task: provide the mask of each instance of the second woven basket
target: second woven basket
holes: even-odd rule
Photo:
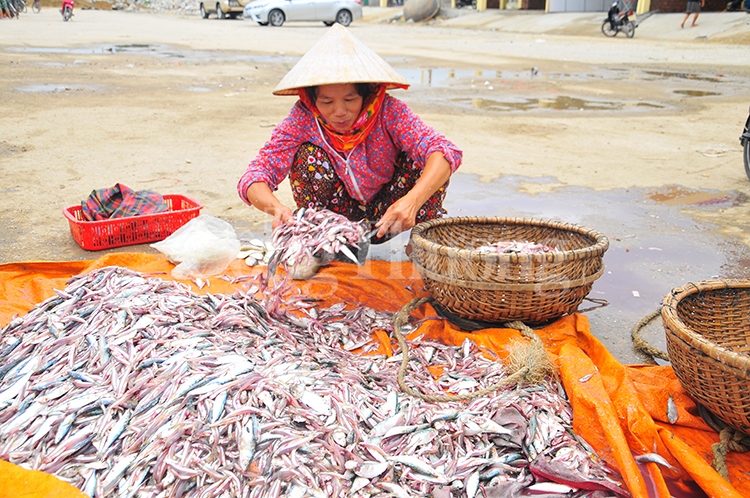
[[[678,287],[665,297],[661,311],[666,335],[669,358],[676,375],[687,392],[696,400],[731,427],[750,435],[750,280],[708,280]]]

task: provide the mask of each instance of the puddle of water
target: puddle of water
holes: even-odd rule
[[[130,49],[141,50],[145,49],[146,50],[152,50],[158,45],[133,43],[131,44],[121,44],[115,45],[116,49],[125,51]]]
[[[422,69],[418,68],[412,69],[406,69],[402,68],[397,71],[408,80],[410,85],[415,86],[426,86],[430,87],[437,86],[443,86],[452,81],[456,81],[460,79],[469,79],[477,77],[484,78],[502,78],[502,73],[498,71],[466,70],[458,69],[450,69],[432,68]]]
[[[43,47],[7,47],[5,50],[13,52],[48,53],[63,54],[93,54],[114,53],[112,47],[103,47],[75,48]]]
[[[564,96],[560,96],[553,98],[527,98],[520,101],[505,101],[483,98],[464,98],[450,99],[459,104],[468,105],[473,108],[490,111],[531,111],[535,110],[578,111],[602,111],[621,110],[625,108],[645,107],[650,108],[664,108],[660,105],[644,102],[628,102],[596,101]]]
[[[670,72],[660,71],[645,71],[646,74],[666,79],[673,78],[680,79],[684,79],[709,82],[716,83],[724,81],[721,78],[713,76],[708,76],[691,73]]]
[[[715,192],[692,190],[677,186],[672,185],[670,186],[665,186],[655,190],[644,192],[644,198],[660,204],[672,206],[684,205],[699,206],[705,206],[724,205],[729,204],[735,206],[747,201],[743,194],[734,192]]]
[[[155,45],[143,44],[131,44],[129,45],[109,45],[90,47],[62,48],[63,47],[7,47],[6,50],[13,52],[47,53],[78,54],[103,54],[123,52],[152,52],[163,51],[163,48]]]
[[[166,45],[158,44],[117,44],[110,48],[110,51],[114,53],[143,54],[154,55],[154,56],[174,58],[185,58],[185,51],[174,50]]]
[[[477,79],[494,81],[527,79],[542,80],[583,80],[602,79],[603,76],[590,73],[538,73],[531,70],[525,71],[504,71],[479,69],[423,68],[399,68],[398,72],[407,79],[410,85],[415,86],[438,87],[445,86],[457,82]]]
[[[706,91],[690,90],[674,90],[673,94],[674,93],[683,95],[691,97],[695,97],[714,96],[721,95],[721,93],[715,92]]]
[[[208,51],[179,50],[163,44],[119,44],[117,45],[106,45],[91,47],[64,48],[60,47],[6,47],[5,50],[12,52],[17,52],[61,54],[145,54],[160,57],[185,59],[190,58],[201,60],[253,61],[258,62],[282,63],[299,60],[299,58],[288,57],[283,54],[267,56],[258,56],[239,53],[214,52]]]
[[[54,92],[77,91],[94,91],[101,90],[105,85],[91,84],[78,84],[74,85],[60,84],[31,84],[15,88],[16,91],[27,92]]]
[[[651,81],[658,79],[676,79],[712,83],[726,83],[730,82],[726,77],[703,75],[692,73],[666,72],[654,71],[642,71],[638,69],[598,67],[596,72],[545,72],[535,68],[523,71],[505,71],[481,69],[418,68],[401,68],[397,71],[408,80],[411,85],[418,86],[444,86],[452,81],[474,78],[509,80],[527,79],[532,80],[555,80],[580,81],[610,79],[620,80]]]

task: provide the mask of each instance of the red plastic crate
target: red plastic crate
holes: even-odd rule
[[[98,221],[84,221],[81,205],[74,205],[63,209],[63,213],[69,222],[71,233],[75,241],[84,249],[93,251],[152,242],[165,239],[183,225],[200,214],[203,205],[187,196],[179,195],[163,195],[170,211],[154,214],[127,217]]]

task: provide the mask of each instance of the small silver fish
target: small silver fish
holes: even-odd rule
[[[129,454],[121,455],[117,462],[106,474],[105,478],[102,483],[105,494],[112,490],[120,478],[127,470],[130,465],[136,458],[139,454],[133,453]]]
[[[127,427],[131,419],[132,412],[128,411],[121,415],[118,421],[113,425],[99,449],[99,454],[100,458],[107,453],[109,449],[122,434]]]
[[[648,463],[655,463],[662,466],[667,468],[673,471],[679,470],[670,465],[666,459],[660,455],[656,453],[649,453],[641,455],[635,457],[636,462],[643,464]]]
[[[467,498],[474,498],[478,490],[479,484],[479,472],[474,472],[468,476],[465,482],[465,489]]]
[[[667,408],[667,418],[670,424],[675,424],[678,420],[678,412],[677,407],[671,394],[668,399]]]
[[[257,436],[255,416],[254,415],[250,422],[242,425],[240,432],[238,444],[240,465],[243,470],[246,470],[249,466],[254,456],[258,441],[256,436]]]
[[[579,379],[579,382],[584,383],[591,379],[595,374],[593,373],[585,375]]]
[[[446,483],[449,482],[447,478],[426,462],[416,456],[406,455],[394,455],[387,458],[392,462],[404,465],[419,473],[437,478],[441,480],[445,480]]]
[[[401,486],[395,483],[389,482],[379,482],[379,486],[386,491],[396,498],[410,498],[413,496],[408,492]]]
[[[388,462],[375,462],[373,461],[363,462],[347,461],[346,468],[353,471],[358,476],[367,479],[371,479],[383,474],[388,470],[389,466]]]

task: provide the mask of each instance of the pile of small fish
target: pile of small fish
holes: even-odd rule
[[[478,247],[474,250],[484,253],[519,253],[532,254],[556,251],[554,247],[543,244],[538,244],[533,242],[521,241],[499,241],[492,244]]]
[[[237,259],[243,259],[248,266],[254,266],[262,263],[267,265],[274,251],[274,246],[269,242],[265,242],[259,239],[253,239],[249,240],[241,240],[241,248]]]
[[[279,225],[273,232],[272,241],[275,251],[268,266],[272,270],[279,264],[286,268],[293,268],[300,264],[307,264],[315,258],[319,258],[323,255],[333,255],[341,253],[356,264],[361,263],[349,247],[357,247],[365,236],[367,230],[365,222],[354,222],[342,215],[326,209],[317,210],[304,208],[300,208],[295,214],[292,222]]]
[[[529,494],[606,497],[628,494],[590,447],[571,431],[572,411],[559,382],[550,379],[539,385],[510,387],[468,402],[430,403],[399,393],[396,377],[402,354],[386,357],[371,340],[373,329],[392,333],[392,315],[342,303],[316,308],[317,301],[298,296],[268,298],[257,286],[229,295],[196,294],[182,283],[165,281],[118,267],[108,267],[72,278],[67,286],[23,316],[12,319],[0,335],[0,459],[53,474],[95,497],[337,497],[514,497]],[[457,348],[421,339],[411,343],[409,382],[427,394],[468,392],[493,384],[506,375],[501,362],[469,340]],[[444,370],[436,379],[427,367]]]

